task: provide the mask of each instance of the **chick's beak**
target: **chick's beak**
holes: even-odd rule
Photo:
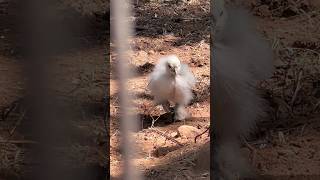
[[[175,67],[174,72],[175,75],[178,74],[178,69],[176,68]]]
[[[176,68],[171,68],[171,72],[173,76],[174,74],[174,77],[177,73]]]

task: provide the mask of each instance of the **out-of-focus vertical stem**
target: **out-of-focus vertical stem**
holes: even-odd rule
[[[132,112],[131,98],[128,91],[126,87],[127,81],[130,76],[130,70],[127,65],[129,61],[128,55],[128,51],[130,47],[129,42],[131,36],[132,38],[132,31],[133,27],[131,22],[129,18],[131,13],[131,2],[128,0],[112,0],[111,3],[111,13],[113,18],[112,23],[112,37],[116,47],[117,63],[117,70],[119,79],[118,79],[120,103],[120,110],[121,128],[123,155],[124,168],[123,171],[123,180],[137,180],[141,179],[141,178],[136,168],[132,162],[135,150],[134,141],[131,135],[131,131],[137,128],[137,122],[134,115],[129,112]]]

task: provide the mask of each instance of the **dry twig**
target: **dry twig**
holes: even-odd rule
[[[154,128],[150,128],[150,130],[156,132],[156,133],[161,135],[167,139],[179,145],[179,146],[183,146],[183,144],[171,137],[165,134],[159,130],[158,130]]]
[[[20,124],[24,118],[26,113],[26,110],[24,110],[22,114],[20,116],[18,120],[15,124],[15,126],[11,129],[10,133],[10,137],[13,135],[16,129]]]
[[[300,90],[302,85],[301,86],[301,81],[303,73],[303,72],[304,71],[300,70],[297,81],[297,83],[294,94],[292,98],[290,103],[291,107],[291,111],[293,108],[293,106],[297,96]]]
[[[210,130],[210,126],[208,127],[207,127],[205,131],[201,133],[194,138],[195,144],[198,137],[199,138],[200,137],[208,131]]]

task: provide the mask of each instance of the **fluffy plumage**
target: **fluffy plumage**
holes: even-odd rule
[[[170,112],[170,102],[175,104],[175,120],[182,120],[187,117],[187,113],[184,108],[189,104],[192,98],[192,88],[195,84],[196,80],[194,76],[186,64],[181,63],[177,56],[173,55],[169,55],[161,58],[151,74],[150,77],[148,86],[151,92],[154,97],[155,105],[160,105],[161,104],[166,112]]]

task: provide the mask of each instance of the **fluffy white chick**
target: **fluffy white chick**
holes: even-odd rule
[[[187,64],[181,63],[178,57],[174,55],[172,55],[161,57],[150,76],[148,88],[149,87],[151,94],[154,97],[154,101],[156,105],[162,105],[166,112],[170,112],[170,102],[176,104],[174,109],[175,113],[174,118],[176,120],[183,120],[187,118],[188,114],[184,108],[189,104],[193,97],[192,94],[192,87],[196,84],[196,79],[192,73],[189,69]]]

